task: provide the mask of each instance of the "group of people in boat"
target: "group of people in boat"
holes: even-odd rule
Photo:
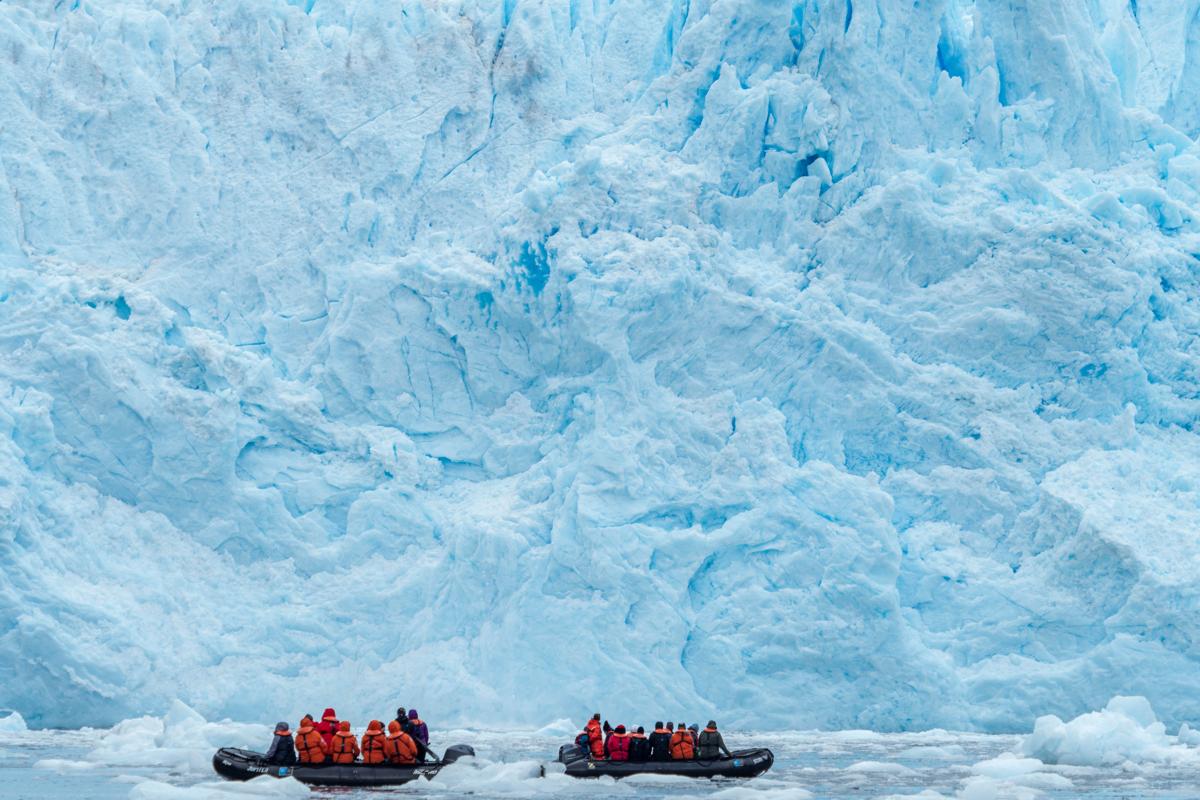
[[[689,728],[683,721],[677,724],[656,722],[653,732],[647,735],[641,726],[630,732],[623,723],[613,728],[607,721],[601,722],[601,714],[595,713],[575,740],[575,744],[584,749],[595,760],[643,762],[700,759],[714,759],[721,756],[732,757],[715,722],[711,719],[702,731],[695,723]]]
[[[319,723],[310,715],[305,715],[294,735],[286,722],[278,722],[266,757],[267,763],[288,766],[292,765],[355,764],[361,756],[361,763],[374,765],[387,763],[403,765],[424,762],[429,752],[429,731],[416,709],[408,710],[402,707],[397,709],[396,719],[389,721],[386,734],[381,721],[372,719],[359,740],[353,732],[349,721],[339,720],[334,708],[326,708]]]

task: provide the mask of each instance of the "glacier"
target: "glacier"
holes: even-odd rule
[[[0,5],[0,701],[35,727],[97,725],[165,711],[177,697],[204,714],[267,722],[333,706],[355,721],[413,704],[433,723],[539,725],[562,716],[718,718],[742,727],[1023,730],[1040,714],[1072,718],[1119,695],[1145,695],[1165,724],[1199,720],[1200,500],[1200,305],[1200,1],[794,0],[332,2],[328,0],[21,0]]]

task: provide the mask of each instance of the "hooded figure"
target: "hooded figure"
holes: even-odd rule
[[[627,761],[629,758],[631,740],[624,725],[618,725],[609,737],[607,744],[607,751],[609,759],[613,761]]]
[[[331,752],[332,739],[338,728],[338,719],[334,708],[326,708],[322,716],[322,720],[314,726],[321,735],[327,752]]]
[[[316,729],[311,716],[306,715],[301,721],[295,737],[295,747],[299,756],[299,764],[322,764],[326,759],[327,753],[322,736]]]
[[[705,730],[699,733],[698,740],[698,759],[716,759],[722,753],[728,758],[732,757],[724,742],[721,733],[717,730],[716,721],[710,720]]]
[[[278,722],[275,728],[271,744],[266,755],[267,763],[289,766],[296,764],[296,754],[291,733],[287,722]]]
[[[360,752],[358,743],[350,728],[350,723],[346,721],[341,721],[336,732],[332,738],[332,744],[329,751],[334,764],[353,764]]]
[[[371,720],[361,740],[361,753],[364,764],[382,764],[385,760],[385,737],[381,722],[377,720]]]
[[[420,719],[418,712],[415,708],[409,710],[408,715],[410,726],[409,732],[412,737],[423,744],[428,746],[429,740],[429,733],[427,725]]]
[[[388,725],[388,733],[385,743],[385,756],[390,763],[403,764],[412,764],[417,762],[418,746],[411,736],[403,729],[398,721],[394,720]]]

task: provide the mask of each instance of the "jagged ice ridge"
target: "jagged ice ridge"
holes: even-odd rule
[[[534,723],[602,708],[615,720],[670,715],[762,726],[1025,730],[1039,713],[1071,717],[1119,694],[1145,694],[1167,722],[1200,718],[1196,659],[1200,508],[1197,274],[1200,251],[1200,4],[1195,0],[1071,3],[1000,0],[737,2],[328,2],[24,0],[0,5],[0,684],[0,702],[35,725],[108,724],[182,699],[206,714],[271,721],[334,704],[353,720],[411,703],[435,721]]]

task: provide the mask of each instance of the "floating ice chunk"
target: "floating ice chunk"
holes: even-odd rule
[[[27,726],[21,714],[15,711],[11,711],[6,716],[0,717],[0,733],[17,733],[24,732],[28,730]]]
[[[868,760],[856,762],[847,767],[846,771],[850,772],[869,773],[881,773],[897,775],[910,775],[915,774],[915,770],[895,762],[890,762],[872,761]]]
[[[73,771],[95,769],[101,766],[92,762],[76,760],[56,758],[40,759],[32,765],[34,769],[44,769],[62,771]]]
[[[283,798],[302,798],[311,795],[308,787],[291,778],[282,779],[266,776],[260,776],[247,782],[207,783],[183,787],[152,780],[145,781],[134,786],[129,795],[131,800],[231,800],[250,797]]]
[[[972,772],[985,777],[1005,779],[1022,776],[1041,771],[1045,768],[1045,763],[1034,758],[1022,758],[1007,754],[1002,756],[975,764],[972,768]]]
[[[1171,742],[1162,723],[1158,722],[1147,700],[1141,697],[1114,697],[1103,711],[1086,713],[1066,723],[1052,715],[1037,718],[1032,734],[1023,738],[1019,749],[1022,754],[1032,756],[1046,763],[1094,766],[1117,764],[1127,761],[1163,761],[1171,756]]]
[[[898,753],[898,757],[907,759],[920,760],[954,760],[963,759],[966,754],[965,748],[960,745],[949,745],[939,746],[929,745],[908,748]]]
[[[550,737],[568,737],[576,733],[583,727],[575,723],[570,718],[560,718],[535,731],[535,736]]]
[[[507,762],[497,762],[482,758],[465,758],[439,771],[430,782],[431,788],[449,792],[457,796],[472,794],[507,797],[524,797],[539,796],[556,797],[571,794],[592,794],[595,790],[595,783],[567,776],[564,772],[544,770],[541,762],[530,760]],[[615,784],[612,778],[601,778],[597,780]],[[588,784],[592,785],[591,791],[586,788]]]
[[[1200,745],[1200,730],[1194,729],[1187,722],[1181,723],[1176,739],[1178,743],[1183,745],[1196,746]]]
[[[708,796],[712,800],[805,800],[812,797],[811,793],[806,790],[796,787],[772,788],[761,789],[750,786],[738,786],[718,791]]]
[[[98,764],[113,766],[151,766],[164,767],[187,773],[210,774],[212,753],[219,747],[239,747],[262,751],[270,742],[271,730],[270,726],[228,722],[210,723],[188,706],[176,700],[163,718],[144,717],[127,720],[100,734],[96,747],[86,756],[86,760]]]

